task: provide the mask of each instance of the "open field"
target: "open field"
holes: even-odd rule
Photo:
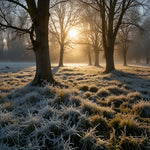
[[[68,65],[64,67],[53,67],[53,72],[55,79],[64,85],[66,85],[66,88],[54,87],[50,85],[43,87],[31,87],[29,84],[33,79],[35,72],[35,68],[34,63],[0,63],[0,149],[16,150],[20,149],[43,150],[104,150],[150,150],[150,66],[131,65],[126,67],[118,66],[116,67],[117,71],[115,71],[110,74],[103,74],[104,68],[84,65]]]

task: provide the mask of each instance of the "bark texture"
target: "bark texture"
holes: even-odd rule
[[[123,52],[123,66],[127,66],[127,49],[124,49]]]
[[[99,66],[99,51],[95,51],[95,66]]]
[[[88,53],[89,66],[93,65],[92,64],[91,54],[90,49]]]
[[[40,85],[38,86],[43,86],[44,84],[48,82],[52,84],[56,83],[55,82],[55,81],[52,74],[51,68],[49,51],[48,36],[48,32],[49,14],[49,0],[43,0],[45,1],[39,0],[38,0],[37,5],[36,7],[35,1],[26,0],[31,18],[32,20],[35,33],[35,41],[33,41],[33,48],[35,53],[36,63],[36,72],[35,77],[31,84],[35,86]]]
[[[146,63],[149,64],[150,61],[150,57],[147,57],[146,59]]]
[[[112,47],[105,49],[105,53],[106,63],[106,67],[104,73],[110,73],[110,72],[115,70],[114,61],[114,48]]]
[[[63,67],[63,60],[64,50],[64,46],[62,45],[60,45],[60,52],[59,63],[59,67]]]

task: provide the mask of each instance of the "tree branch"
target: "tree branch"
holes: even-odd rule
[[[9,28],[19,31],[26,33],[29,33],[30,35],[30,33],[29,29],[25,29],[21,28],[8,24],[7,25],[0,22],[0,26],[7,28]]]
[[[20,1],[12,0],[4,0],[12,3],[13,3],[21,7],[27,11],[28,13],[28,8],[24,5],[20,3],[18,2]]]
[[[50,9],[55,7],[57,5],[64,2],[67,2],[69,0],[63,0],[61,1],[60,1],[56,3],[52,6],[51,5]]]

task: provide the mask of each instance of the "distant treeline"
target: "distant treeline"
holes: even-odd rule
[[[30,50],[26,49],[26,48],[22,41],[18,40],[16,41],[10,41],[8,44],[8,48],[7,50],[3,50],[3,44],[1,44],[0,49],[0,61],[35,61],[34,54],[32,50]]]

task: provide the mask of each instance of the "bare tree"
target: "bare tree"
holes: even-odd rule
[[[83,44],[83,48],[82,49],[85,57],[86,56],[88,59],[88,65],[91,66],[92,66],[92,56],[91,55],[93,50],[91,45],[87,43],[77,43],[81,45],[82,44]]]
[[[81,2],[86,4],[90,6],[94,9],[98,11],[100,13],[102,28],[102,34],[103,46],[105,54],[106,62],[106,66],[105,73],[108,73],[114,70],[115,70],[114,61],[113,54],[114,56],[114,48],[117,34],[125,14],[133,7],[137,7],[145,2],[144,0],[140,1],[136,0],[98,0],[80,0]]]
[[[130,11],[130,13],[126,14],[118,32],[117,39],[120,44],[119,43],[120,47],[123,57],[123,65],[126,66],[127,66],[127,53],[129,48],[133,42],[133,37],[137,31],[138,30],[139,30],[143,31],[142,27],[139,25],[140,21],[141,20],[139,16],[140,16],[137,9],[136,8],[132,8]]]
[[[142,27],[145,31],[143,34],[142,38],[143,37],[141,40],[142,42],[142,47],[144,55],[146,59],[146,64],[149,64],[150,60],[150,17],[146,17],[142,25]]]
[[[27,0],[23,1],[19,0],[1,0],[0,3],[0,17],[1,19],[0,26],[4,28],[10,28],[20,34],[29,34],[36,60],[36,72],[34,80],[32,81],[32,85],[41,85],[46,81],[52,84],[56,83],[54,79],[52,74],[50,61],[49,52],[48,36],[49,30],[48,31],[49,20],[49,16],[50,0]],[[21,11],[25,11],[24,12],[28,17],[29,23],[15,23],[14,19],[16,16],[19,20],[19,14]],[[61,2],[62,1],[55,1],[56,3],[55,4],[53,0],[51,8],[52,7],[53,7],[57,4]],[[8,9],[12,11],[7,12],[5,11]]]
[[[59,65],[60,66],[62,67],[63,65],[64,52],[67,47],[70,46],[72,40],[68,37],[69,33],[70,30],[77,24],[80,11],[77,7],[76,9],[75,6],[72,2],[68,2],[64,3],[61,3],[59,4],[51,10],[50,22],[49,27],[50,25],[50,31],[54,36],[58,42],[60,47]]]
[[[121,52],[123,56],[123,65],[126,66],[127,66],[127,54],[130,42],[131,42],[129,38],[130,38],[129,35],[130,37],[130,32],[131,28],[129,26],[131,25],[122,25],[119,31],[118,37],[119,39],[119,43],[120,41],[119,47],[121,50]]]
[[[91,51],[90,47],[88,46],[86,46],[86,47],[88,51],[88,58],[89,64],[87,65],[91,66],[92,64]]]
[[[143,44],[146,46],[144,46],[145,52],[146,64],[149,64],[150,62],[150,42],[149,44],[150,39],[150,35],[144,40]]]
[[[82,43],[86,44],[88,47],[91,46],[94,52],[95,56],[95,64],[93,65],[98,66],[99,66],[99,54],[102,49],[102,43],[101,36],[102,38],[101,31],[101,27],[99,23],[100,19],[99,15],[98,15],[97,11],[94,10],[89,7],[86,7],[86,8],[82,14],[81,18],[80,18],[82,21],[81,20],[83,31],[81,34],[83,34],[82,42],[80,40],[80,43]],[[88,50],[87,53],[88,51],[88,56],[90,56],[90,54]]]

